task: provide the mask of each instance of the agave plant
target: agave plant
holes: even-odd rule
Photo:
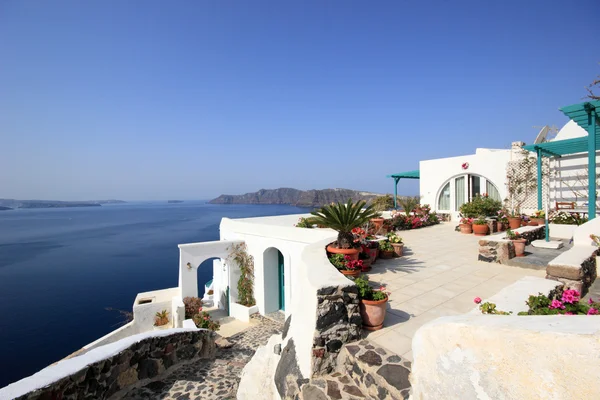
[[[315,223],[338,231],[337,248],[347,249],[352,248],[354,244],[352,229],[359,227],[368,222],[371,218],[375,218],[378,214],[376,210],[371,205],[363,209],[366,205],[366,201],[360,201],[354,204],[350,198],[346,204],[342,203],[327,205],[316,211],[310,212],[314,216],[312,219]]]

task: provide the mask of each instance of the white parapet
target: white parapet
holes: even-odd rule
[[[580,399],[600,399],[600,383],[594,370],[600,357],[600,318],[593,316],[533,316],[465,315],[454,317],[443,317],[424,325],[415,334],[412,347],[414,361],[412,365],[411,379],[413,394],[412,398],[416,400],[441,399],[449,400],[480,399],[531,399],[542,400],[575,398]]]

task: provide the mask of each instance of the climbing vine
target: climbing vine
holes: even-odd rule
[[[254,257],[247,252],[247,248],[245,243],[235,244],[228,248],[230,251],[228,261],[235,261],[239,267],[241,275],[240,276],[237,284],[238,294],[238,303],[247,307],[250,307],[256,304],[253,292],[254,276]]]

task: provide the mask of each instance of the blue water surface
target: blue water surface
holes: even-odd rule
[[[140,292],[178,286],[178,244],[219,239],[218,227],[222,217],[234,218],[305,213],[308,209],[279,205],[212,205],[202,201],[181,203],[131,203],[80,208],[30,209],[0,211],[0,317],[0,387],[27,376],[75,351],[118,327],[121,317],[118,312],[105,310],[109,308],[131,311],[134,298]],[[203,284],[212,278],[212,267],[209,261],[199,268],[199,285]]]

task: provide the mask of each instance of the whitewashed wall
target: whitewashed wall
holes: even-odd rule
[[[421,204],[430,204],[433,210],[437,210],[437,202],[440,192],[447,181],[454,177],[466,174],[473,174],[481,176],[492,182],[498,189],[501,199],[506,198],[507,194],[506,183],[506,164],[512,159],[511,150],[477,149],[476,154],[432,160],[425,160],[420,162],[420,186]],[[462,163],[469,163],[467,171],[462,169]],[[451,195],[451,209],[454,209],[455,199]],[[454,212],[453,217],[455,219],[458,213]]]

